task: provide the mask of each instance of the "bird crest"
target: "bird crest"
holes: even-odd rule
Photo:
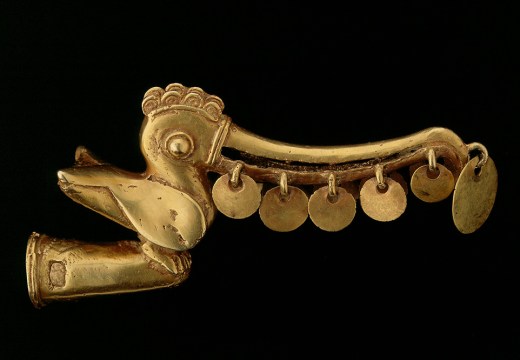
[[[186,87],[179,83],[172,83],[163,89],[160,87],[151,87],[145,94],[142,103],[142,110],[145,115],[151,117],[157,114],[179,106],[184,106],[201,110],[206,113],[209,119],[218,123],[222,115],[224,107],[224,103],[219,97],[208,94],[198,87]]]

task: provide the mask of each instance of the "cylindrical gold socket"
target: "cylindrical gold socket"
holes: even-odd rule
[[[178,252],[157,246],[148,242],[134,241],[122,241],[98,244],[93,244],[72,240],[59,239],[36,233],[32,233],[28,240],[26,256],[26,269],[28,290],[31,301],[36,308],[40,308],[53,301],[72,300],[95,295],[113,294],[133,292],[176,286],[188,278],[191,267],[191,258],[188,252]]]

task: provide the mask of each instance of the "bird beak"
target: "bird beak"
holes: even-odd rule
[[[76,202],[99,213],[128,228],[134,229],[127,217],[120,208],[113,194],[107,185],[113,185],[121,182],[122,172],[129,178],[136,177],[136,174],[130,173],[124,171],[108,165],[87,165],[83,164],[58,171],[57,174],[59,187],[67,196]]]

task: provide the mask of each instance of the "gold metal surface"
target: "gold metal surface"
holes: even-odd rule
[[[286,232],[295,230],[305,222],[308,216],[308,197],[301,189],[291,186],[287,186],[287,193],[284,197],[281,186],[277,186],[267,191],[262,200],[259,210],[259,214],[262,221],[266,226],[272,230],[280,232]]]
[[[407,204],[406,195],[402,187],[397,182],[390,178],[386,177],[384,181],[387,187],[381,190],[376,176],[365,182],[360,192],[360,203],[363,210],[368,216],[375,220],[384,222],[394,220],[401,216],[404,212]]]
[[[149,242],[129,241],[121,241],[113,243],[93,244],[72,240],[58,239],[34,233],[29,238],[26,255],[27,281],[30,298],[35,307],[39,308],[51,302],[61,300],[73,300],[91,296],[133,292],[176,286],[188,278],[191,267],[191,258],[188,252],[177,252],[164,248],[156,246]]]
[[[399,172],[395,171],[388,174],[388,177],[397,182],[403,189],[406,195],[408,194],[408,185],[406,181],[402,175]]]
[[[473,232],[486,220],[493,205],[497,186],[496,167],[481,143],[466,144],[451,130],[440,127],[431,127],[406,136],[363,144],[330,146],[310,146],[287,143],[258,136],[236,125],[223,112],[224,104],[221,99],[198,88],[174,83],[163,88],[153,87],[144,94],[142,109],[144,116],[140,133],[140,146],[147,168],[141,173],[129,172],[98,159],[84,147],[77,147],[74,166],[58,171],[58,184],[61,190],[74,201],[134,231],[137,239],[133,241],[120,241],[109,244],[89,244],[73,240],[61,240],[35,233],[28,238],[26,263],[29,294],[35,306],[40,307],[51,301],[74,299],[91,295],[124,293],[176,285],[186,278],[191,262],[187,251],[197,245],[213,222],[217,211],[238,219],[250,216],[258,209],[262,223],[276,231],[291,231],[302,225],[309,216],[318,227],[330,231],[340,231],[353,220],[357,198],[368,216],[380,221],[395,220],[406,208],[407,182],[400,173],[406,169],[412,171],[413,190],[424,189],[424,176],[418,171],[428,158],[428,168],[446,169],[456,183],[453,202],[454,223],[463,234]],[[315,189],[310,202],[302,189]],[[443,192],[427,186],[426,190],[438,196]],[[471,152],[479,152],[479,156],[468,163]],[[262,185],[271,189],[261,198]],[[220,178],[212,183],[210,175],[216,175]],[[475,176],[474,168],[479,168],[480,174]]]
[[[482,226],[489,216],[493,207],[495,201],[498,184],[498,176],[495,164],[491,157],[487,157],[485,164],[478,168],[477,166],[481,160],[479,157],[474,157],[468,163],[462,171],[455,186],[453,197],[452,210],[453,219],[456,226],[459,231],[465,234],[473,233]]]
[[[430,165],[424,165],[415,170],[411,178],[410,183],[411,189],[415,196],[423,201],[431,203],[441,201],[447,198],[452,192],[454,188],[454,181],[453,174],[444,166],[440,164],[436,164],[436,169],[430,170]]]
[[[465,163],[468,157],[466,146],[459,137],[450,130],[445,128],[429,128],[412,135],[393,139],[365,144],[341,146],[307,146],[290,144],[261,137],[254,134],[233,124],[228,137],[223,146],[246,152],[259,157],[284,161],[295,161],[316,164],[337,164],[386,157],[401,153],[408,149],[414,149],[429,144],[439,142],[450,146],[455,156]]]
[[[242,173],[235,188],[228,174],[224,174],[216,181],[212,189],[212,193],[213,199],[218,210],[225,215],[231,218],[240,219],[247,218],[256,212],[261,202],[261,191],[262,185],[256,183],[252,178]]]
[[[309,198],[308,208],[309,216],[316,226],[323,230],[332,232],[341,230],[348,226],[354,219],[356,211],[356,201],[352,195],[343,188],[339,187],[336,190],[336,195],[331,197],[329,193],[329,187],[325,186],[315,191]]]
[[[328,183],[328,197],[332,199],[336,197],[337,193],[337,181],[335,176],[332,172],[329,176]]]
[[[352,181],[344,183],[338,185],[343,188],[354,197],[355,201],[359,199],[360,186],[359,182],[358,182],[356,182]]]

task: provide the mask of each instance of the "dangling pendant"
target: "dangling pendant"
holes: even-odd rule
[[[243,165],[239,162],[234,169],[231,177],[227,174],[222,175],[215,183],[212,189],[212,195],[215,205],[219,211],[230,218],[239,219],[247,218],[256,212],[261,202],[261,191],[262,185],[257,183],[250,177],[241,173]]]
[[[309,198],[308,209],[309,215],[314,224],[321,229],[327,231],[338,231],[348,226],[354,218],[356,211],[356,202],[353,196],[345,188],[336,186],[336,178],[332,172],[329,177],[329,184],[316,190]]]
[[[473,143],[468,146],[470,150],[478,149],[481,153],[479,157],[475,157],[468,162],[462,170],[457,181],[453,195],[452,212],[454,222],[459,231],[465,234],[472,233],[482,226],[489,216],[495,201],[498,184],[498,179],[497,170],[494,162],[488,154],[484,146],[478,143]]]
[[[428,165],[423,165],[415,170],[411,178],[410,184],[412,191],[416,197],[423,201],[431,203],[441,201],[447,198],[452,192],[454,188],[454,177],[450,170],[441,164],[437,164],[435,153],[433,149],[430,149],[428,153]]]
[[[376,165],[376,176],[365,181],[360,191],[360,203],[362,208],[367,215],[375,220],[385,222],[395,220],[404,213],[407,203],[405,191],[398,182],[388,177],[383,176],[382,166]]]
[[[406,181],[402,175],[399,172],[395,171],[388,174],[388,177],[397,182],[403,189],[406,196],[408,193],[408,185]]]
[[[356,182],[350,181],[348,182],[342,183],[341,182],[340,187],[345,189],[347,192],[353,196],[355,200],[359,200],[360,186],[359,182]]]
[[[306,194],[301,189],[292,186],[288,186],[286,172],[281,174],[280,185],[267,191],[264,196],[259,209],[259,214],[261,219],[266,226],[272,230],[280,232],[288,232],[294,230],[303,224],[306,220],[308,216],[308,199]]]

